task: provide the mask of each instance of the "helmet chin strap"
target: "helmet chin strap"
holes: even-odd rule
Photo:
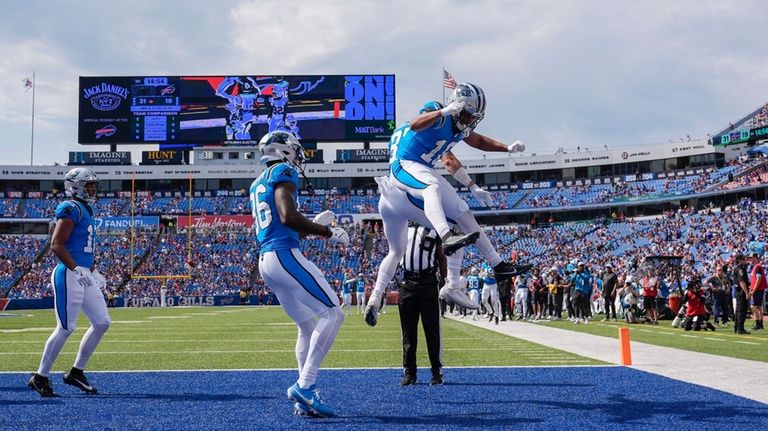
[[[306,175],[304,169],[304,167],[299,165],[294,164],[286,159],[283,155],[280,159],[285,163],[287,163],[296,167],[298,170],[303,179],[305,180],[306,188],[310,195],[314,195],[314,186]]]

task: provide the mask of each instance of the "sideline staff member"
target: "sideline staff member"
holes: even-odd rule
[[[417,369],[416,358],[418,321],[421,316],[431,367],[432,377],[429,383],[433,385],[443,384],[442,367],[442,357],[438,271],[441,278],[445,280],[447,269],[447,262],[440,243],[440,239],[434,230],[410,223],[408,230],[408,244],[402,264],[405,271],[403,281],[399,287],[399,310],[402,334],[404,375],[400,385],[405,386],[417,383]]]

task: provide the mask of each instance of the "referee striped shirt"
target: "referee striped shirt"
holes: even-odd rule
[[[402,266],[406,271],[418,273],[432,268],[438,266],[437,257],[437,235],[436,231],[419,225],[409,224],[407,237],[408,239],[406,252],[402,262]]]

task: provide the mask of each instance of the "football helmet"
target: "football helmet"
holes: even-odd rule
[[[258,147],[260,155],[260,163],[265,164],[272,161],[282,161],[293,165],[302,170],[306,159],[303,148],[294,135],[284,130],[275,130],[263,136],[259,143]]]
[[[483,118],[486,106],[486,100],[483,90],[475,84],[467,83],[460,83],[449,96],[447,100],[448,104],[457,101],[465,102],[465,107],[460,113],[452,115],[455,124],[459,131],[461,131],[466,138]],[[470,123],[464,123],[461,119],[463,115],[471,117]]]
[[[91,205],[95,203],[96,199],[96,194],[92,195],[89,194],[86,188],[87,184],[95,184],[98,186],[100,180],[93,171],[87,168],[80,167],[69,170],[64,178],[64,182],[65,190],[68,196],[75,197],[84,201]]]

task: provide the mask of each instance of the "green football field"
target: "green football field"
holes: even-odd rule
[[[89,370],[166,370],[294,368],[296,364],[294,352],[296,327],[280,307],[263,307],[110,308],[113,323],[89,363]],[[547,366],[604,364],[598,361],[517,339],[448,319],[442,321],[445,366]],[[389,307],[375,328],[368,327],[357,313],[347,317],[332,350],[322,366],[329,368],[401,367],[402,363],[401,337],[397,307]],[[0,313],[0,371],[33,371],[37,369],[45,342],[55,325],[54,310],[25,310]],[[54,367],[54,371],[68,371],[74,360],[79,342],[89,324],[81,314],[77,328],[66,344]],[[425,342],[420,328],[418,364],[422,367],[429,367]]]

